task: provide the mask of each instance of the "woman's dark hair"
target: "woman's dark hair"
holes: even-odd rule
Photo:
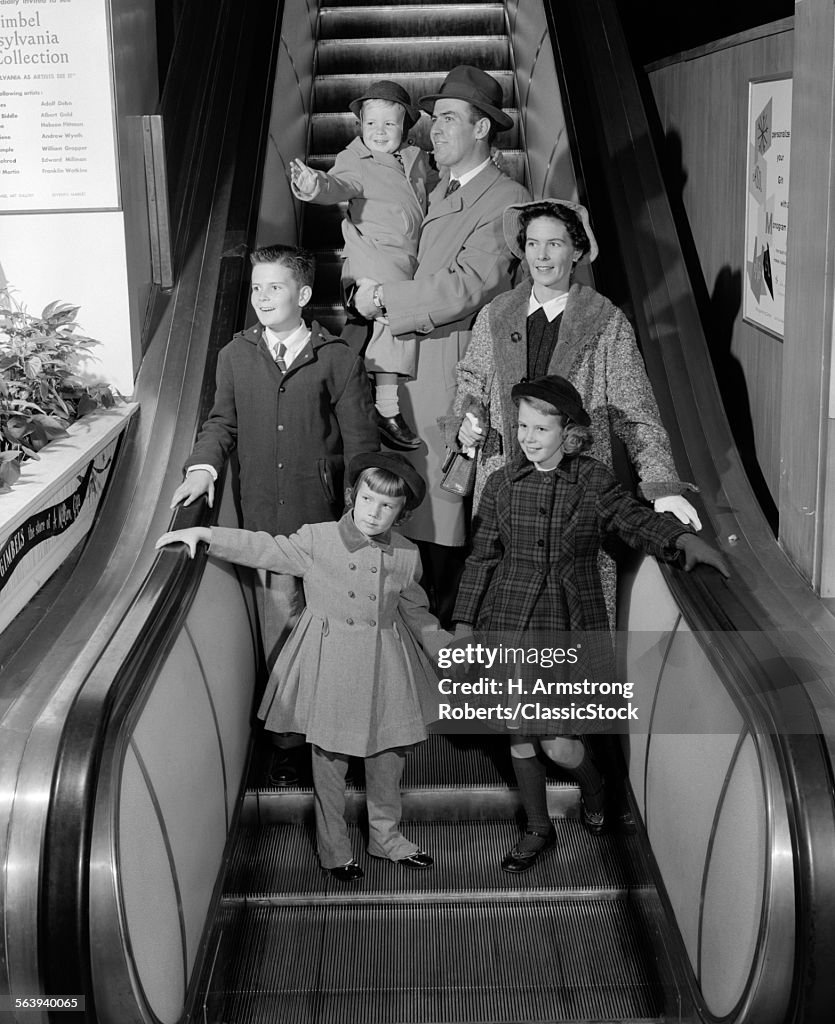
[[[555,219],[563,223],[566,227],[575,249],[583,255],[587,254],[591,248],[589,240],[579,216],[571,209],[563,205],[545,201],[530,204],[520,211],[519,220],[519,232],[517,238],[518,250],[524,253],[526,245],[527,228],[532,221],[545,217]]]

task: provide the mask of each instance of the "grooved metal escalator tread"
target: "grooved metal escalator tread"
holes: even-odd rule
[[[330,904],[313,908],[267,905],[228,906],[223,910],[224,942],[217,959],[230,981],[218,974],[216,996],[209,992],[210,1021],[238,1024],[522,1024],[591,1021],[659,1021],[661,1011],[656,980],[647,976],[640,953],[648,941],[641,918],[624,901],[569,901],[558,905],[523,900],[486,904]]]
[[[517,876],[501,871],[499,862],[519,837],[519,828],[512,819],[497,821],[404,821],[403,833],[435,858],[435,867],[424,871],[411,871],[386,860],[370,857],[365,851],[363,830],[357,825],[349,826],[353,852],[366,874],[361,884],[345,887],[318,866],[312,823],[241,828],[227,878],[223,900],[264,900],[308,904],[338,899],[362,902],[420,899],[421,904],[511,898],[575,899],[579,898],[618,899],[632,890],[645,888],[650,884],[638,865],[636,837],[610,836],[592,837],[575,817],[553,819],[557,834],[556,848],[544,854],[532,870]]]

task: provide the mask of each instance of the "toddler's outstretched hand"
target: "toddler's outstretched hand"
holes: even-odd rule
[[[302,161],[298,159],[294,159],[290,161],[291,182],[297,191],[307,196],[314,196],[317,190],[318,180],[315,171],[309,167]]]
[[[676,547],[684,553],[684,568],[688,573],[699,563],[713,566],[726,578],[730,578],[730,573],[727,564],[719,551],[694,534],[686,533],[679,536],[676,541]]]
[[[211,532],[209,528],[203,527],[193,527],[168,532],[164,534],[156,541],[155,548],[158,550],[166,546],[178,543],[183,543],[187,545],[190,558],[194,558],[199,542],[209,544],[211,539]]]
[[[681,495],[674,494],[656,499],[653,503],[654,510],[659,513],[671,512],[684,524],[690,526],[697,531],[701,530],[702,526],[700,519],[693,505]]]

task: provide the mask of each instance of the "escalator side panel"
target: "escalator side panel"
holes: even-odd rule
[[[740,709],[679,610],[655,561],[644,559],[621,605],[621,629],[626,625],[624,677],[633,684],[642,724],[629,736],[628,773],[650,843],[657,874],[680,934],[688,971],[709,1013],[746,1020],[782,1022],[789,1001],[795,932],[794,878],[787,811],[780,773],[769,738],[753,734],[751,713]]]
[[[247,764],[252,703],[258,662],[257,643],[239,578],[231,567],[209,562],[183,628],[157,673],[154,685],[132,724],[107,751],[102,765],[91,855],[91,944],[93,951],[95,999],[100,1022],[142,1021],[149,1012],[165,1022],[180,1018],[195,970],[199,968],[205,922],[209,914]]]

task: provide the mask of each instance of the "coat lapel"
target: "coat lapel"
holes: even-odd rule
[[[441,217],[460,212],[464,208],[474,205],[481,197],[498,179],[501,173],[492,162],[473,179],[446,198],[444,194],[449,183],[449,174],[445,173],[430,196],[429,210],[423,222],[423,229],[430,222]]]
[[[548,370],[549,374],[568,376],[587,346],[594,343],[604,328],[614,309],[610,301],[592,288],[574,283],[569,290],[569,297],[560,325],[558,341],[551,358]]]

